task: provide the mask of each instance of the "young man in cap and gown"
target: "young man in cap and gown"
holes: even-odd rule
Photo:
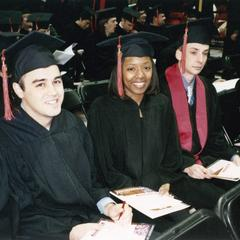
[[[95,179],[95,170],[93,162],[93,149],[89,134],[82,121],[61,107],[64,95],[63,84],[58,66],[51,52],[63,44],[60,40],[42,33],[32,32],[2,52],[3,76],[4,83],[6,84],[6,62],[8,66],[8,70],[12,75],[12,86],[15,93],[22,103],[12,112],[7,90],[4,85],[5,92],[4,101],[5,111],[4,117],[0,121],[0,141],[1,163],[6,164],[8,172],[8,190],[14,201],[14,220],[17,236],[25,236],[33,238],[38,236],[47,239],[51,237],[68,239],[68,235],[72,227],[78,224],[96,222],[101,216],[98,209],[113,220],[117,220],[122,212],[124,211],[120,220],[131,221],[131,209],[127,206],[122,210],[122,204],[116,205],[108,195],[107,191],[98,184]],[[82,225],[75,229],[80,237],[87,231],[98,228],[94,225]],[[3,191],[1,195],[9,193]]]
[[[88,43],[86,49],[85,56],[85,60],[86,70],[85,75],[86,79],[93,80],[100,80],[109,79],[111,71],[113,67],[114,63],[115,53],[114,48],[100,48],[95,45],[100,42],[111,38],[116,36],[117,16],[117,9],[114,7],[111,8],[107,8],[100,10],[96,11],[96,31],[92,33],[88,36]]]
[[[182,171],[187,176],[187,180],[189,184],[196,187],[196,192],[186,188],[176,189],[177,194],[185,201],[188,199],[200,207],[214,207],[218,199],[225,191],[231,187],[228,181],[212,179],[211,175],[212,173],[206,168],[215,161],[220,158],[228,159],[239,165],[240,163],[240,157],[236,154],[236,150],[228,146],[223,134],[221,122],[221,117],[217,94],[215,89],[211,82],[199,76],[206,63],[208,57],[212,31],[213,31],[211,20],[207,19],[202,19],[197,21],[189,22],[185,31],[181,35],[180,40],[176,45],[175,55],[178,62],[165,69],[165,77],[160,78],[160,88],[162,92],[170,98],[176,117],[178,129],[178,136],[181,144],[183,160]]]

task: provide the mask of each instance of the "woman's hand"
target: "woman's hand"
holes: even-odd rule
[[[159,193],[162,195],[170,195],[169,190],[170,192],[170,183],[166,183],[166,184],[161,185],[159,189]]]
[[[128,205],[123,203],[119,204],[110,203],[105,206],[104,214],[109,217],[115,222],[118,222],[125,225],[126,224],[131,224],[132,220],[132,215],[133,217],[132,210]]]

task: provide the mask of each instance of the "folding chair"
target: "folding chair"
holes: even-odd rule
[[[231,238],[225,226],[222,221],[218,218],[214,212],[206,209],[202,209],[195,212],[186,219],[176,225],[170,229],[161,234],[162,235],[154,240],[230,240]]]
[[[230,142],[230,145],[234,145],[239,140],[240,132],[240,124],[239,126],[240,118],[240,80],[239,80],[235,87],[235,89],[229,92],[219,95],[220,107],[221,105],[222,113],[222,120],[224,128],[224,132],[226,138],[227,135],[227,141]]]
[[[62,106],[63,108],[68,110],[72,112],[76,111],[74,110],[79,110],[81,111],[82,104],[81,99],[76,90],[74,89],[65,89],[64,92],[64,98]]]
[[[239,240],[240,238],[240,183],[233,188],[227,192],[223,195],[221,197],[218,201],[215,211],[216,213],[223,222],[229,231],[232,237],[232,239]]]
[[[92,102],[98,97],[103,95],[107,94],[108,90],[108,86],[109,80],[102,80],[100,81],[83,83],[77,87],[77,92],[79,95],[82,103],[82,107],[85,114],[86,115]]]

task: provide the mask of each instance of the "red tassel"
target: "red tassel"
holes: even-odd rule
[[[4,118],[7,120],[11,120],[15,117],[14,116],[12,112],[10,101],[9,95],[8,82],[7,71],[7,67],[5,63],[5,50],[6,49],[2,50],[2,58],[1,56],[2,64],[2,77],[3,91],[4,109]]]
[[[105,9],[106,1],[107,0],[100,0],[99,9]]]
[[[188,24],[187,22],[185,29],[184,37],[183,38],[183,42],[182,53],[181,66],[182,74],[185,73],[186,61],[186,50],[187,46],[188,34]]]
[[[38,23],[38,19],[37,18],[35,25],[36,31],[40,30],[39,29]]]
[[[96,10],[96,0],[93,0],[93,4],[92,8],[95,12]]]
[[[122,79],[122,59],[121,44],[120,40],[121,36],[118,37],[118,42],[117,49],[118,47],[117,60],[117,84],[118,94],[121,98],[124,95]]]
[[[157,8],[156,13],[157,21],[157,25],[160,26],[160,20],[159,17],[160,19],[159,14],[159,10]]]
[[[91,28],[91,32],[94,32],[96,28],[96,18],[94,19],[92,15],[91,18],[90,22]]]
[[[12,19],[10,17],[9,20],[10,31],[13,32],[13,28]]]

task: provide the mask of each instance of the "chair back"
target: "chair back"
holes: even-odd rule
[[[219,218],[222,220],[229,231],[232,237],[232,239],[239,240],[240,238],[240,184],[238,184],[223,195],[222,195],[218,201],[215,211]]]
[[[86,114],[91,104],[97,97],[107,94],[108,90],[108,88],[109,80],[100,80],[102,81],[90,82],[84,83],[78,86],[77,91],[81,99],[83,109],[84,109],[85,114]]]
[[[214,212],[206,209],[202,209],[195,212],[186,219],[176,225],[168,230],[161,234],[162,235],[154,240],[230,240],[231,238],[225,226],[222,221],[218,218]]]

